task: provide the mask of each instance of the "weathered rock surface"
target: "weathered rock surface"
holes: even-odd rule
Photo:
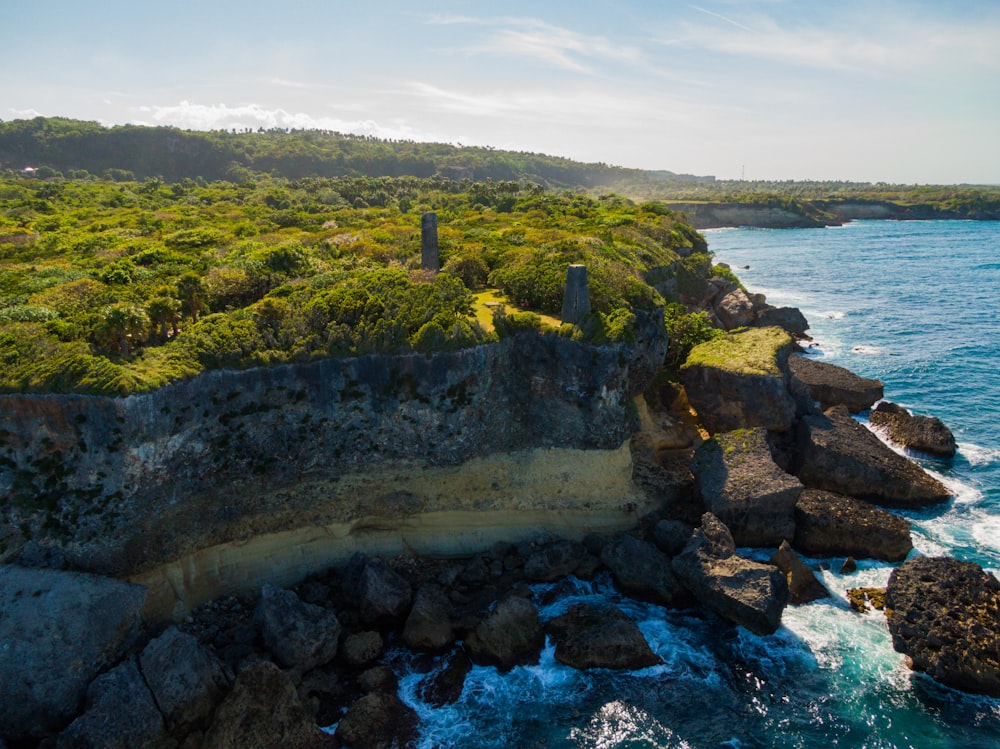
[[[870,431],[852,419],[845,406],[836,406],[819,415],[806,416],[800,421],[797,442],[799,457],[798,476],[806,487],[834,492],[892,507],[915,508],[946,501],[951,495],[948,489],[913,462],[891,450]]]
[[[382,692],[373,692],[362,697],[352,704],[344,718],[340,721],[335,734],[337,738],[352,749],[406,749],[415,745],[417,721],[416,713],[401,701],[396,695]]]
[[[459,648],[448,660],[444,668],[429,675],[418,687],[418,692],[422,700],[435,707],[439,707],[456,702],[462,693],[466,676],[472,667],[472,663],[463,649]]]
[[[725,335],[695,347],[682,369],[682,378],[688,398],[706,429],[713,433],[757,427],[783,431],[790,429],[796,411],[795,402],[788,390],[788,358],[793,345],[791,337],[780,328],[752,328]]]
[[[677,576],[699,601],[723,618],[761,635],[773,633],[780,624],[781,614],[789,599],[789,592],[785,575],[774,566],[761,564],[735,555],[733,539],[724,525],[708,512],[703,517],[701,527],[695,530],[685,550],[671,562]]]
[[[755,327],[779,327],[789,333],[793,338],[802,339],[806,337],[806,332],[809,328],[808,321],[798,308],[790,307],[775,307],[768,305],[758,313],[756,318],[751,324]]]
[[[501,671],[508,671],[517,665],[537,663],[545,639],[539,622],[537,608],[529,600],[513,595],[501,601],[466,639],[465,646],[472,660],[480,665],[494,665]]]
[[[615,669],[640,669],[660,664],[661,660],[651,649],[635,622],[617,607],[599,607],[588,605],[578,605],[572,607],[564,614],[548,622],[545,627],[545,632],[553,637],[556,643],[555,658],[565,664],[578,669],[600,668]]]
[[[915,670],[925,672],[941,683],[964,691],[1000,697],[1000,581],[977,565],[948,558],[917,557],[906,562],[890,575],[885,601],[889,628],[895,649],[909,657]]]
[[[104,749],[172,749],[176,744],[167,734],[162,716],[134,661],[128,660],[96,678],[87,689],[87,706],[85,712],[70,724],[59,736],[56,742],[57,749],[87,749],[92,747]]]
[[[543,547],[527,558],[524,567],[524,574],[527,579],[540,582],[549,582],[572,573],[587,555],[586,550],[580,543],[564,540],[558,540]]]
[[[146,592],[144,587],[92,575],[54,570],[2,566],[0,570],[0,694],[4,703],[0,715],[0,735],[10,739],[39,738],[63,728],[78,712],[90,682],[103,670],[120,660],[138,632]]]
[[[858,558],[871,558],[889,561],[902,561],[913,548],[909,524],[905,518],[858,500],[838,494],[816,490],[806,490],[801,494],[795,507],[795,527],[794,548],[802,553],[814,557],[847,556]]]
[[[756,316],[753,303],[745,291],[737,287],[715,302],[714,309],[716,314],[726,330],[731,330],[750,325]]]
[[[221,665],[214,655],[192,635],[183,633],[175,627],[171,627],[145,647],[139,659],[142,674],[169,729],[174,736],[183,736],[193,730],[206,728],[215,706],[220,703],[229,684]]]
[[[272,663],[262,662],[249,666],[241,672],[230,693],[219,707],[203,742],[204,749],[273,749],[278,746],[287,749],[312,749],[335,746],[334,739],[324,734],[311,722],[288,676]]]
[[[878,380],[861,377],[842,367],[801,355],[792,355],[788,361],[791,377],[805,385],[814,400],[820,403],[824,410],[839,405],[845,405],[851,413],[857,413],[869,408],[883,397],[884,385]]]
[[[683,607],[690,603],[690,595],[679,583],[672,569],[669,558],[651,544],[640,540],[628,534],[618,534],[605,542],[600,552],[601,560],[611,572],[617,584],[628,594],[670,607]]]
[[[400,619],[407,614],[412,600],[412,588],[407,580],[380,560],[368,558],[358,553],[351,561],[345,573],[344,586],[357,603],[360,614],[363,620],[370,623],[382,620]]]
[[[829,597],[829,592],[822,583],[818,580],[813,572],[799,557],[792,548],[786,539],[771,557],[769,562],[785,574],[792,604],[799,605]]]
[[[342,626],[333,611],[301,601],[294,592],[264,585],[262,591],[256,615],[259,621],[263,640],[279,664],[287,668],[295,668],[303,672],[330,661],[336,656]]]
[[[892,441],[904,447],[937,457],[948,458],[955,456],[957,447],[954,435],[938,418],[910,414],[907,410],[893,403],[883,401],[877,405],[870,415],[870,424],[885,430]]]
[[[381,656],[385,648],[385,644],[382,636],[379,632],[370,630],[352,634],[343,639],[340,648],[343,659],[350,667],[358,668],[372,664]]]
[[[657,548],[669,557],[675,556],[681,552],[686,544],[693,530],[692,526],[679,520],[664,519],[657,522],[652,531],[652,539]]]
[[[776,547],[784,540],[793,538],[795,530],[794,507],[803,487],[799,480],[781,470],[773,461],[766,430],[759,428],[717,434],[698,449],[691,464],[706,509],[726,525],[738,546]]]
[[[403,638],[408,647],[419,650],[437,651],[449,646],[455,638],[450,615],[451,604],[444,589],[436,585],[427,584],[419,587],[403,630]]]

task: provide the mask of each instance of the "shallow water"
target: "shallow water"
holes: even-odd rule
[[[418,712],[422,726],[421,747],[599,747],[603,749],[662,747],[862,747],[890,749],[940,747],[983,749],[1000,747],[1000,700],[963,695],[910,672],[893,649],[882,613],[859,615],[849,609],[843,595],[848,587],[885,585],[891,565],[863,561],[851,576],[837,574],[842,559],[810,561],[836,598],[786,610],[778,633],[762,638],[698,612],[677,612],[620,598],[607,577],[535,587],[541,610],[543,622],[582,600],[612,601],[635,619],[663,665],[635,672],[576,671],[555,661],[550,643],[537,666],[517,668],[503,676],[491,668],[474,667],[457,704],[434,710],[417,698],[417,686],[426,675],[401,650],[389,656],[403,674],[400,696]],[[816,356],[885,382],[887,398],[922,414],[938,416],[954,430],[961,449],[953,462],[921,461],[955,491],[957,498],[944,507],[910,513],[917,553],[950,555],[1000,569],[1000,375],[1000,332],[995,291],[1000,285],[1000,224],[963,222],[859,222],[841,228],[802,230],[718,230],[707,235],[718,260],[731,264],[749,289],[766,293],[771,304],[799,306],[811,322]]]

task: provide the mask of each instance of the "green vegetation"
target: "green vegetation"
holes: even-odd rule
[[[670,345],[665,363],[669,373],[676,374],[687,360],[693,348],[701,344],[723,335],[723,331],[713,326],[705,311],[689,312],[683,304],[671,303],[665,308],[665,323]]]
[[[0,390],[122,394],[148,390],[211,368],[256,366],[333,356],[434,351],[465,347],[525,331],[557,332],[598,343],[631,340],[636,311],[659,308],[667,302],[653,286],[699,286],[713,269],[702,237],[660,204],[637,205],[620,197],[545,193],[539,186],[507,182],[474,183],[412,178],[287,179],[243,176],[242,181],[134,181],[116,172],[108,179],[18,176],[0,180]],[[579,327],[557,326],[567,265],[586,263],[591,286],[593,314]],[[432,210],[438,213],[442,273],[420,270],[420,214]],[[505,314],[484,321],[486,293],[507,300]]]
[[[782,374],[776,360],[780,349],[791,347],[792,339],[788,334],[779,328],[749,328],[732,331],[695,346],[691,351],[682,369],[694,367],[710,367],[741,374],[772,376]]]

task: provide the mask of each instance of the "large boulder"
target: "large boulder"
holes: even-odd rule
[[[356,602],[363,621],[370,623],[395,622],[405,617],[409,610],[412,600],[412,587],[405,578],[380,560],[370,559],[359,553],[352,557],[345,571],[344,582],[345,593]]]
[[[403,638],[407,646],[414,649],[436,651],[448,647],[455,638],[451,620],[451,604],[444,589],[436,585],[428,584],[419,588],[403,630]]]
[[[57,749],[88,749],[95,746],[104,749],[168,749],[176,745],[167,734],[163,719],[150,691],[133,660],[127,660],[95,679],[87,689],[87,706],[85,712],[75,720],[60,734],[56,743]]]
[[[878,380],[861,377],[842,367],[801,355],[793,355],[788,360],[792,380],[805,386],[814,401],[819,402],[824,410],[839,405],[845,405],[851,413],[857,413],[869,408],[883,397],[883,384]]]
[[[182,736],[193,730],[202,730],[207,727],[212,711],[222,699],[229,684],[218,659],[192,635],[184,633],[172,626],[146,646],[139,658],[142,674],[173,735]]]
[[[535,551],[526,559],[524,567],[524,575],[528,580],[540,582],[550,582],[566,576],[574,572],[587,555],[586,549],[579,543],[567,540],[557,540]]]
[[[372,692],[362,697],[352,704],[343,718],[339,723],[335,734],[336,738],[352,749],[404,749],[415,746],[418,720],[415,712],[405,704],[394,694],[383,692]]]
[[[230,693],[219,707],[202,745],[204,749],[272,749],[277,746],[286,749],[313,749],[336,746],[335,740],[320,731],[310,719],[289,677],[271,662],[259,662],[249,666],[241,672]]]
[[[688,398],[706,429],[713,433],[758,427],[781,431],[790,429],[796,410],[796,404],[788,390],[788,358],[793,346],[792,338],[780,328],[754,328],[726,334],[694,347],[682,368],[682,378]]]
[[[785,575],[776,567],[755,562],[735,555],[733,539],[724,525],[709,512],[702,517],[702,526],[694,531],[684,551],[672,560],[673,569],[683,584],[707,607],[726,620],[745,627],[756,634],[764,635],[773,633],[780,625],[781,614],[789,600],[789,591]]]
[[[147,588],[108,578],[66,571],[0,566],[0,694],[4,703],[0,715],[0,736],[15,740],[39,738],[60,730],[78,713],[89,685],[97,675],[121,659],[139,631]]]
[[[330,661],[336,656],[341,630],[341,626],[334,612],[319,606],[302,602],[294,592],[265,584],[257,608],[256,617],[260,625],[263,640],[279,664],[287,668],[294,668],[304,672]]]
[[[545,632],[551,635],[556,643],[555,658],[562,663],[578,669],[600,668],[615,669],[639,669],[661,664],[661,660],[651,649],[636,623],[616,606],[604,607],[582,604],[572,607],[564,614],[549,621],[545,627]]]
[[[871,558],[889,561],[902,561],[913,548],[909,524],[906,519],[865,502],[838,494],[817,490],[806,490],[800,496],[795,508],[795,528],[794,547],[801,553],[815,557],[848,556],[858,558]]]
[[[801,559],[792,548],[786,539],[781,544],[776,552],[770,557],[770,563],[778,568],[786,577],[790,594],[790,602],[795,605],[799,605],[822,599],[828,598],[830,594],[823,584],[818,580],[813,572]]]
[[[806,332],[809,328],[808,321],[798,308],[790,307],[775,307],[768,305],[758,313],[752,324],[755,327],[780,327],[796,339],[806,338]]]
[[[714,311],[726,330],[732,330],[750,325],[755,318],[755,309],[752,301],[745,291],[737,287],[715,301]]]
[[[892,441],[907,448],[941,458],[953,458],[958,448],[954,435],[938,418],[915,415],[895,404],[883,400],[871,413],[870,421],[873,426],[883,429]]]
[[[511,670],[514,666],[537,663],[544,643],[544,636],[539,622],[537,608],[525,598],[511,596],[501,601],[466,639],[465,646],[472,660],[481,665],[493,665],[503,672]]]
[[[610,570],[618,586],[626,593],[632,596],[670,607],[683,607],[690,603],[690,595],[679,583],[671,568],[670,559],[651,544],[624,533],[608,539],[601,548],[600,557],[605,566]]]
[[[766,430],[758,428],[717,434],[698,449],[690,465],[706,508],[728,527],[738,546],[775,547],[794,536],[794,506],[804,487],[799,480],[781,470],[773,460]]]
[[[977,565],[950,558],[917,557],[906,562],[890,575],[885,601],[889,629],[895,649],[907,655],[914,670],[925,672],[941,683],[964,691],[1000,697],[1000,581]]]
[[[798,476],[806,487],[834,492],[892,507],[915,508],[943,502],[952,497],[948,489],[913,462],[893,451],[871,432],[852,418],[845,406],[836,406],[821,414],[806,416],[800,421],[796,442],[799,458]]]

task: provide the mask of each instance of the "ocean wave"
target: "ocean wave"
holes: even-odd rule
[[[661,723],[646,711],[636,706],[620,700],[615,700],[605,704],[595,712],[585,727],[572,729],[570,739],[574,741],[578,747],[590,749],[610,749],[639,742],[666,749],[690,749],[691,745],[680,737],[671,729]]]
[[[1000,463],[1000,449],[985,447],[969,443],[958,443],[959,454],[963,456],[972,467],[979,467],[986,466],[995,463]]]

